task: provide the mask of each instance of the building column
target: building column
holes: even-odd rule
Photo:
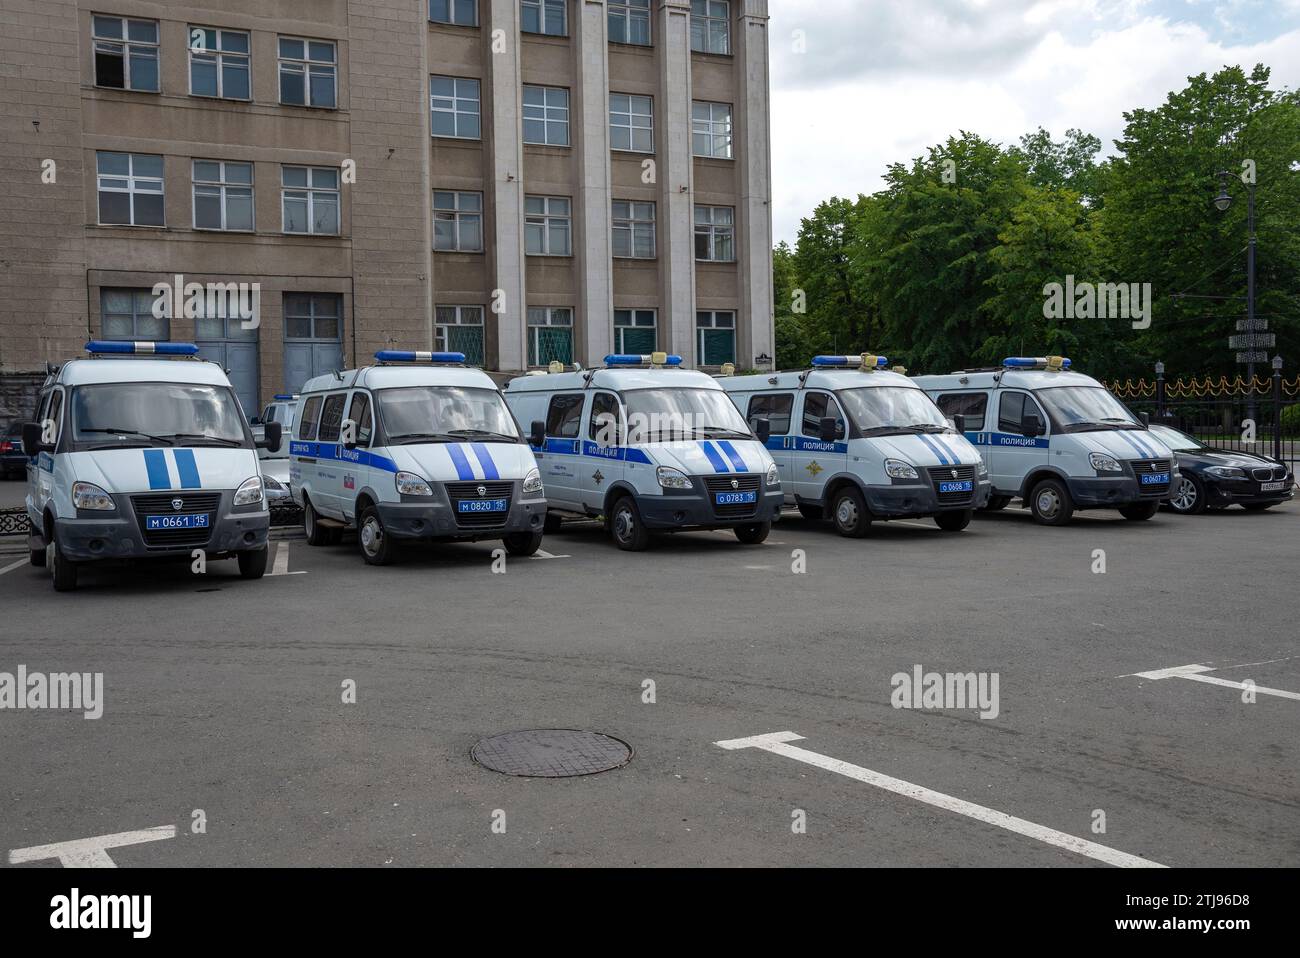
[[[697,366],[695,335],[696,280],[694,259],[692,121],[690,26],[691,3],[687,0],[659,0],[654,32],[660,75],[655,122],[658,137],[660,197],[657,214],[657,232],[661,285],[661,300],[667,312],[668,323],[660,325],[669,331],[668,351],[681,355],[689,367]]]
[[[577,19],[573,30],[578,79],[571,125],[578,150],[579,182],[575,191],[575,209],[581,242],[578,248],[578,325],[582,339],[575,339],[575,358],[589,367],[597,365],[613,350],[612,222],[611,161],[608,112],[609,96],[608,20],[605,0],[578,0]]]
[[[488,116],[484,145],[488,155],[492,209],[491,262],[496,285],[489,299],[488,312],[495,316],[498,333],[497,369],[516,372],[527,368],[526,327],[526,281],[524,249],[524,208],[520,34],[520,6],[517,0],[489,0],[485,42],[488,50],[482,105]]]
[[[737,368],[759,367],[758,358],[767,355],[775,368],[775,349],[773,283],[773,238],[771,196],[771,149],[769,111],[770,97],[768,0],[743,0],[741,14],[735,26],[739,100],[734,109],[735,123],[733,149],[738,151],[741,202],[737,212],[740,278],[740,311],[738,316]]]

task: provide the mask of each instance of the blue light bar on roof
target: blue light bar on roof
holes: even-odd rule
[[[273,397],[273,401],[291,401],[298,397],[293,395],[283,394],[278,394]]]
[[[1027,369],[1058,370],[1069,369],[1072,365],[1072,361],[1068,358],[1056,356],[1058,357],[1007,357],[1003,363],[1004,367],[1014,369]]]
[[[391,350],[375,352],[375,359],[381,363],[424,363],[447,364],[463,364],[466,359],[465,354],[452,352],[403,351]]]
[[[614,354],[605,357],[604,362],[606,366],[643,366],[658,365],[675,367],[682,365],[684,359],[680,356],[663,354],[655,355]]]
[[[813,366],[819,368],[886,368],[889,364],[889,360],[885,357],[866,354],[858,355],[832,356],[815,356],[812,362]]]
[[[92,341],[86,344],[85,350],[92,355],[149,355],[172,356],[193,356],[199,353],[198,347],[192,343],[136,341]]]

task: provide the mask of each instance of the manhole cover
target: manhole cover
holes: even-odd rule
[[[632,759],[632,748],[622,741],[599,733],[571,730],[527,730],[500,734],[481,740],[470,750],[473,760],[488,769],[513,776],[554,778],[584,776],[612,770],[626,765]]]

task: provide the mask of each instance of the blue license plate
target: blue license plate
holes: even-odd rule
[[[752,504],[757,502],[757,491],[745,491],[743,492],[719,493],[715,494],[715,500],[717,505],[722,506]]]
[[[969,492],[973,491],[973,480],[966,480],[962,481],[940,482],[939,489],[940,494],[964,492]]]
[[[1170,483],[1170,474],[1166,472],[1162,473],[1143,474],[1140,478],[1143,485],[1162,485]]]
[[[146,516],[146,530],[201,529],[209,527],[209,516],[205,514],[179,514],[175,515],[154,515]]]
[[[484,500],[464,500],[458,502],[458,511],[462,514],[470,514],[504,512],[508,510],[508,499],[486,499]]]

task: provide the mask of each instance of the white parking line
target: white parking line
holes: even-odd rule
[[[552,554],[540,549],[529,558],[534,559],[542,560],[561,559],[565,559],[573,557],[569,555],[558,555]]]
[[[106,849],[175,838],[176,826],[170,825],[44,845],[9,851],[8,860],[11,865],[58,858],[64,868],[117,868],[116,864],[107,854]]]
[[[1123,852],[920,786],[789,744],[793,741],[803,740],[803,736],[787,731],[713,743],[721,748],[731,750],[754,748],[773,753],[857,780],[869,785],[1020,834],[1089,858],[1119,867],[1163,868],[1167,866]]]
[[[3,575],[16,569],[23,565],[29,564],[29,559],[24,558],[5,566],[0,567],[0,575]]]
[[[279,576],[308,574],[304,571],[289,572],[289,542],[285,541],[276,542],[276,548],[272,571],[266,574],[270,576]]]
[[[1295,700],[1300,700],[1300,694],[1283,690],[1274,689],[1245,682],[1237,682],[1203,674],[1217,669],[1196,664],[1139,673],[1124,677],[1136,677],[1154,680],[1177,678],[1241,690],[1249,689],[1257,693]]]

